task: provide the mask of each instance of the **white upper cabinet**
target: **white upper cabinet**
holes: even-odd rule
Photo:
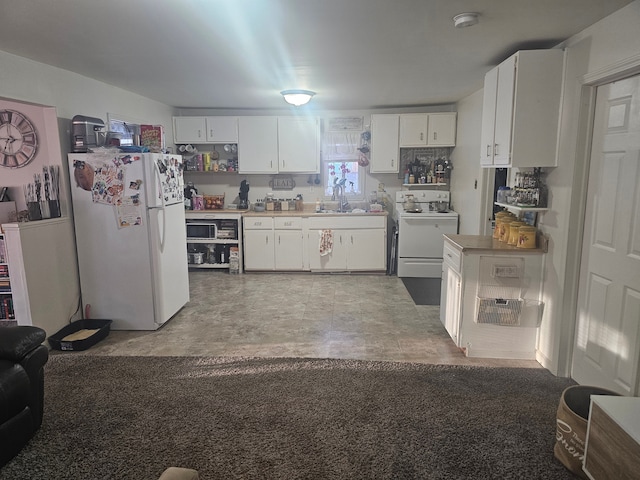
[[[206,122],[205,117],[173,117],[174,144],[195,143],[202,143],[206,141]]]
[[[400,115],[396,114],[371,114],[371,148],[370,173],[397,173],[399,170],[399,121]]]
[[[278,122],[277,117],[271,116],[242,116],[238,118],[239,131],[238,148],[238,168],[240,173],[259,173],[266,174],[278,172]]]
[[[238,118],[229,116],[208,117],[198,116],[187,116],[185,117],[173,117],[174,143],[178,144],[193,143],[201,144],[206,143],[238,143]]]
[[[426,146],[427,138],[428,116],[425,112],[424,114],[404,114],[400,115],[400,130],[399,143],[401,147],[422,146]]]
[[[517,52],[485,75],[480,158],[482,167],[549,167],[556,166],[556,155],[563,63],[563,51],[558,49],[547,50],[526,50]]]
[[[238,118],[239,129],[238,152],[238,160],[239,172],[247,174],[304,173],[318,173],[320,166],[320,132],[319,119],[315,117],[242,116]]]
[[[238,117],[220,116],[215,117],[206,117],[206,138],[207,142],[218,143],[238,143]]]
[[[454,112],[439,113],[400,114],[400,147],[434,147],[455,146],[456,128],[456,120],[457,114]]]
[[[439,147],[450,146],[455,146],[456,138],[456,127],[457,113],[453,112],[448,112],[446,113],[431,113],[428,115],[427,146]]]
[[[278,164],[279,172],[290,173],[316,173],[320,171],[320,131],[319,120],[314,117],[278,117]]]

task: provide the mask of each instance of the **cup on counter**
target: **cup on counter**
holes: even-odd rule
[[[197,195],[193,195],[192,199],[193,205],[193,210],[204,210],[204,197],[203,195],[199,195],[195,194]]]

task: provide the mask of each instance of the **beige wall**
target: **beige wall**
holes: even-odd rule
[[[171,136],[173,108],[158,102],[77,74],[0,51],[0,97],[55,107],[58,123],[61,153],[57,157],[66,169],[66,155],[70,150],[71,120],[76,114],[100,118],[106,122],[108,114],[116,114],[141,123],[162,124],[168,129],[168,135]],[[12,192],[18,203],[22,203],[21,187],[24,182],[24,175],[19,170],[11,171],[3,168],[0,172],[0,185],[13,187]],[[65,171],[65,177],[69,174]]]
[[[551,239],[547,257],[544,290],[545,310],[541,330],[539,349],[539,361],[553,372],[565,376],[570,375],[570,363],[575,321],[575,300],[579,257],[576,256],[580,245],[584,198],[583,179],[588,166],[582,146],[588,127],[581,115],[582,84],[590,78],[601,76],[610,71],[620,70],[640,60],[640,1],[636,1],[571,38],[561,46],[567,49],[558,160],[558,167],[549,170],[547,177],[550,193],[550,210],[542,217],[541,228]]]
[[[456,147],[452,153],[452,163],[454,167],[451,183],[451,194],[454,209],[460,213],[459,234],[475,235],[482,234],[483,221],[484,215],[482,211],[482,193],[489,175],[494,170],[481,168],[479,156],[482,113],[483,91],[482,90],[462,99],[457,105],[458,114]]]
[[[0,97],[4,97],[56,107],[58,118],[69,119],[78,114],[100,118],[106,121],[108,113],[120,114],[136,118],[143,122],[163,125],[170,130],[173,108],[147,98],[74,73],[0,51]]]

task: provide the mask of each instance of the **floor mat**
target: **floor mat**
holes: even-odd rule
[[[441,283],[441,278],[422,278],[404,277],[402,280],[406,288],[416,305],[440,305]]]

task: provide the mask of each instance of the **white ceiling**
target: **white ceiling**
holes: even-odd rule
[[[632,1],[628,0],[103,0],[0,0],[0,50],[63,68],[177,107],[275,109],[284,107],[279,91],[291,87],[317,91],[313,108],[335,110],[450,104],[480,89],[485,72],[519,49],[550,48]],[[476,26],[460,29],[453,28],[452,16],[464,12],[478,12],[480,22]]]

